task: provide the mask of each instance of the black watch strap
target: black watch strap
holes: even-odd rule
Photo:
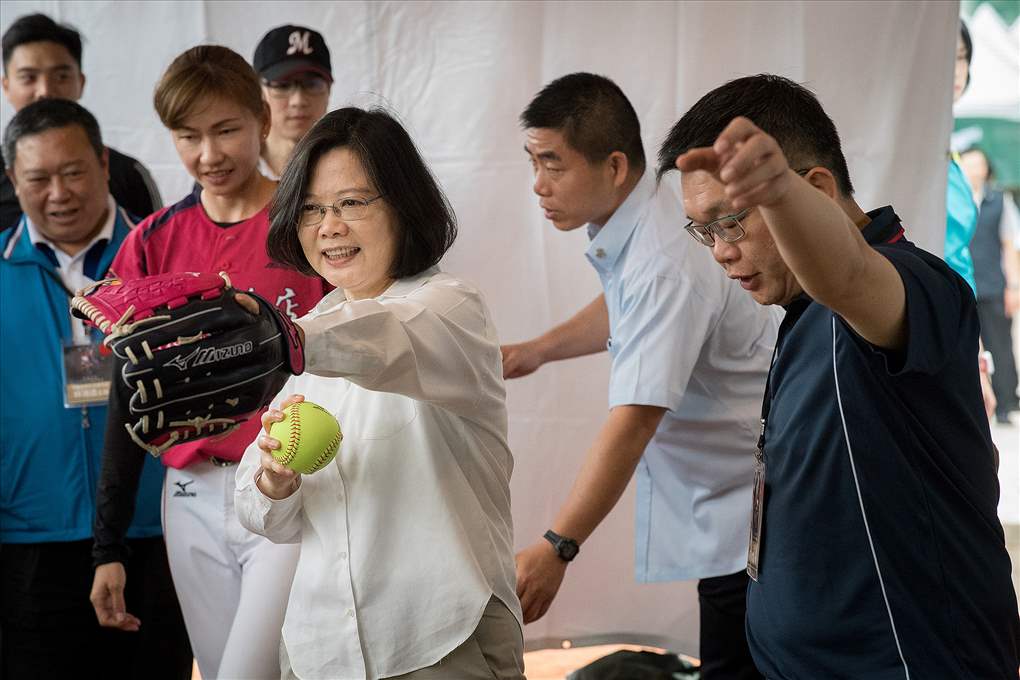
[[[579,551],[579,545],[575,540],[561,536],[553,531],[549,530],[544,534],[544,538],[551,543],[560,559],[566,562],[572,561],[577,555]]]

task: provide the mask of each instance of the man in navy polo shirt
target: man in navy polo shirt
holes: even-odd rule
[[[1017,678],[1020,625],[1003,533],[995,512],[999,494],[995,456],[983,407],[976,360],[978,327],[974,298],[966,282],[939,259],[911,244],[891,206],[866,213],[857,205],[835,126],[812,93],[787,79],[763,74],[731,81],[704,96],[672,129],[660,151],[659,175],[679,167],[689,234],[710,247],[714,259],[760,304],[780,304],[786,308],[765,398],[749,556],[748,639],[756,665],[770,678]]]

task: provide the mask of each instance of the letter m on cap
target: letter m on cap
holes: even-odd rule
[[[292,55],[297,53],[306,54],[311,54],[313,50],[310,45],[310,33],[307,31],[294,31],[289,36],[289,47],[287,50],[287,55]]]

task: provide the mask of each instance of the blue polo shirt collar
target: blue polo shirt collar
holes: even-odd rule
[[[586,228],[591,241],[585,256],[598,271],[611,271],[623,251],[640,220],[644,208],[655,190],[655,183],[653,173],[645,172],[640,180],[624,201],[602,227],[589,223]]]
[[[878,245],[892,243],[904,238],[905,232],[898,217],[890,205],[866,212],[871,221],[861,230],[866,242],[872,245]],[[797,316],[814,300],[808,294],[803,292],[785,305],[784,310]]]
[[[861,232],[865,239],[870,245],[877,245],[896,242],[904,237],[904,230],[898,217],[891,206],[886,206],[867,212],[868,217],[872,219]]]

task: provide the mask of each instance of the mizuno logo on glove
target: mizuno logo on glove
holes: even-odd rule
[[[250,340],[242,343],[220,348],[197,348],[185,357],[179,354],[165,363],[163,367],[173,367],[183,372],[189,368],[213,363],[251,353],[254,345]]]

